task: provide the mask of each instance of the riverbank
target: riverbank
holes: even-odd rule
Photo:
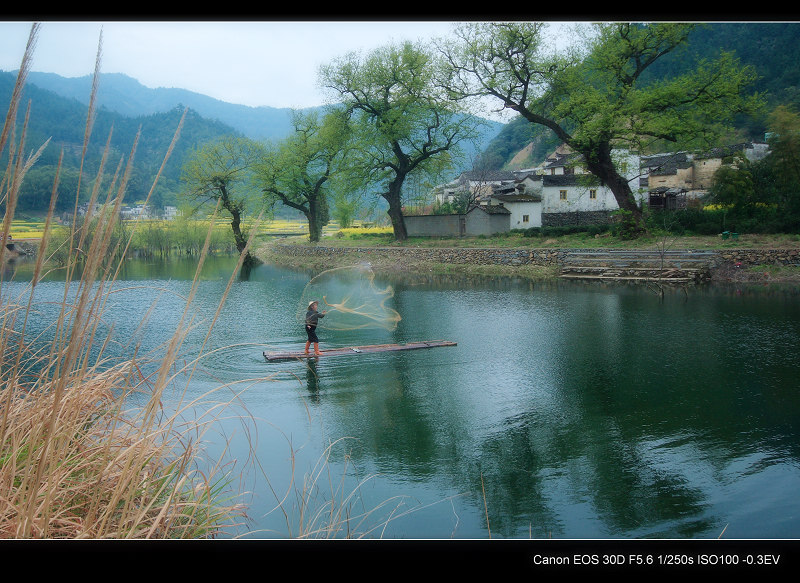
[[[519,237],[431,239],[412,239],[399,244],[386,238],[367,237],[356,239],[327,238],[315,245],[300,237],[274,240],[261,245],[255,254],[263,261],[289,267],[317,271],[368,261],[376,273],[451,274],[516,276],[539,280],[558,278],[566,256],[578,250],[632,250],[701,252],[713,257],[708,266],[708,280],[719,282],[777,282],[800,283],[800,237],[793,235],[745,235],[733,240],[710,237],[679,237],[668,240],[653,237],[636,241],[626,241],[611,237],[592,238],[577,236],[567,236],[543,240]]]

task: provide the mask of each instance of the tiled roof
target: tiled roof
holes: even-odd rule
[[[686,152],[679,152],[649,157],[641,160],[641,167],[646,168],[652,168],[650,174],[655,176],[664,175],[672,175],[676,174],[678,169],[684,169],[692,167],[692,159]]]
[[[598,185],[600,184],[599,179],[593,175],[589,174],[564,174],[562,175],[543,175],[543,186],[575,186]]]
[[[473,207],[468,213],[476,209],[480,209],[488,214],[511,214],[508,209],[500,205],[478,205],[480,206]]]
[[[537,196],[522,194],[516,194],[512,195],[495,195],[491,198],[500,201],[504,203],[527,202],[537,202],[541,201],[541,197]]]

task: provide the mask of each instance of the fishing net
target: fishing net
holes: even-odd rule
[[[308,282],[305,288],[298,306],[296,316],[299,323],[304,323],[309,304],[313,300],[318,301],[318,312],[327,311],[325,317],[319,319],[318,328],[328,330],[351,330],[363,328],[382,328],[388,330],[394,330],[401,318],[398,312],[385,304],[395,295],[391,286],[381,289],[375,286],[373,270],[367,265],[358,265],[331,269],[321,273]]]

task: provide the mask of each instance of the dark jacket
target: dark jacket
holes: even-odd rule
[[[306,325],[314,326],[316,327],[318,323],[318,319],[324,317],[324,314],[320,313],[313,309],[309,309],[306,314],[305,321]]]

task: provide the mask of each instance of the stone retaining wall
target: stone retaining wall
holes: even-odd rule
[[[580,225],[605,225],[613,223],[613,216],[612,211],[602,210],[604,211],[586,211],[556,212],[542,213],[541,218],[543,227],[558,227]]]
[[[537,265],[542,266],[563,265],[566,257],[573,251],[569,249],[472,248],[375,247],[336,247],[301,245],[280,245],[282,252],[292,256],[337,256],[350,255],[361,260],[367,260],[371,257],[394,259],[405,257],[413,261],[429,261],[438,263],[484,265]],[[800,265],[800,249],[727,249],[716,251],[712,263],[713,267],[728,264],[755,265]],[[604,251],[609,249],[580,249],[581,252]]]
[[[371,257],[395,259],[405,257],[413,261],[426,261],[449,264],[496,265],[560,265],[565,251],[557,249],[502,249],[480,248],[428,248],[404,247],[390,248],[386,247],[376,248],[280,245],[281,252],[293,256],[337,256],[350,255],[358,259],[367,260]]]
[[[800,249],[725,249],[716,252],[717,258],[716,265],[728,263],[732,264],[751,265],[779,265],[783,266],[800,265]]]

